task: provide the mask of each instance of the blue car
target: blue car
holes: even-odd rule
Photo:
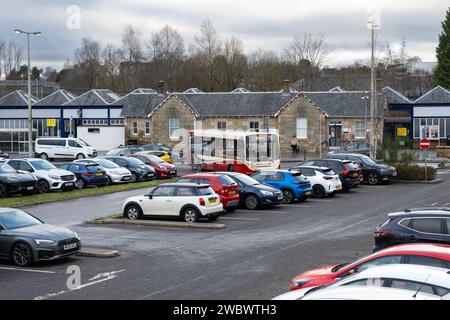
[[[217,172],[217,174],[226,175],[230,178],[237,183],[240,201],[240,205],[250,210],[281,204],[284,198],[282,191],[278,189],[268,185],[263,184],[249,176],[241,173],[233,172]]]
[[[77,179],[75,186],[79,189],[85,188],[86,186],[93,185],[99,186],[104,186],[109,184],[108,178],[104,169],[98,164],[94,164],[74,162],[75,163],[64,163],[59,165],[59,168],[70,171],[74,173]]]
[[[299,173],[291,172],[284,170],[271,170],[267,171],[263,171],[255,173],[251,177],[262,183],[270,185],[281,190],[282,190],[284,198],[283,199],[283,203],[292,203],[296,199],[300,201],[305,201],[310,195],[311,197],[312,190],[310,182],[307,180],[303,179]]]

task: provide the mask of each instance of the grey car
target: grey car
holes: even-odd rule
[[[18,266],[28,266],[37,261],[47,261],[65,257],[78,253],[81,248],[81,243],[77,234],[69,229],[46,224],[37,218],[21,210],[13,208],[0,208],[0,258],[4,259],[11,260]]]
[[[337,149],[329,152],[329,155],[339,153],[356,153],[366,155],[368,156],[370,153],[370,144],[366,143],[356,142],[352,142],[341,148]]]

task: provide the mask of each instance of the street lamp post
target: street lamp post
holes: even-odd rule
[[[39,36],[43,33],[39,32],[27,32],[20,29],[15,29],[14,32],[18,34],[26,34],[27,36],[27,41],[28,65],[27,69],[28,83],[28,153],[31,158],[33,155],[33,147],[32,143],[33,139],[32,132],[32,118],[31,95],[31,77],[30,54],[30,35],[34,35]]]
[[[375,30],[381,28],[373,21],[368,21],[367,25],[370,30],[371,28],[371,76],[370,113],[370,157],[375,159],[376,153],[376,147],[375,134],[376,128],[375,119],[376,97],[375,69]]]

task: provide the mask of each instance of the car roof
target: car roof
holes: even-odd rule
[[[19,209],[7,207],[0,207],[0,214],[5,213],[7,213],[12,211],[21,210]]]
[[[348,156],[363,157],[367,158],[368,156],[358,153],[344,153],[338,152],[340,153],[333,153],[327,156],[330,156],[328,157],[333,156]]]
[[[402,254],[400,253],[407,254],[418,254],[423,253],[427,255],[431,255],[435,254],[448,256],[450,260],[450,245],[439,244],[425,243],[415,243],[413,244],[403,244],[389,247],[377,252],[382,255],[395,253]]]
[[[375,266],[362,271],[353,276],[345,278],[341,281],[335,283],[337,287],[341,282],[345,283],[352,282],[360,279],[375,278],[392,278],[412,281],[425,282],[429,284],[444,287],[450,289],[450,270],[448,269],[427,266],[408,264],[389,264],[387,265]]]
[[[390,218],[395,218],[400,217],[404,218],[407,217],[428,216],[437,216],[450,217],[450,209],[445,207],[435,207],[433,208],[427,208],[407,209],[403,210],[405,211],[392,212],[388,214],[389,219]]]
[[[210,177],[216,177],[219,175],[216,173],[194,173],[192,174],[183,175],[182,177],[179,178],[193,178]]]
[[[314,166],[310,166],[298,165],[300,166],[296,166],[292,168],[304,168],[317,170],[321,171],[322,170],[330,170],[330,168],[328,167]]]
[[[164,183],[157,186],[165,186],[182,187],[188,187],[205,188],[210,186],[207,184],[188,183],[187,183]]]

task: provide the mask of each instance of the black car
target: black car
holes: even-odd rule
[[[450,211],[446,210],[429,208],[423,209],[415,209],[392,213],[388,215],[389,219],[384,223],[378,227],[374,233],[375,243],[374,252],[390,246],[407,243],[429,243],[450,244]]]
[[[348,160],[328,159],[315,159],[311,160],[308,160],[297,165],[300,166],[312,166],[325,167],[329,168],[338,175],[341,181],[342,185],[342,190],[345,192],[350,190],[350,189],[359,185],[361,181],[361,171],[359,167]]]
[[[46,260],[52,260],[65,257],[76,254],[80,251],[81,247],[80,239],[76,233],[64,227],[57,227],[52,225],[46,224],[37,218],[23,211],[13,208],[0,208],[0,258],[11,260],[16,264],[23,267],[30,265],[34,262]]]
[[[169,147],[163,144],[158,143],[156,144],[151,144],[143,145],[142,147],[144,151],[163,151],[168,153],[170,157],[172,154],[172,149]]]
[[[262,207],[266,207],[281,204],[283,201],[283,192],[280,190],[270,186],[263,184],[249,176],[241,173],[233,172],[216,172],[217,174],[226,175],[236,182],[238,186],[238,190],[240,199],[240,205],[250,210],[253,210]]]
[[[38,181],[35,176],[29,173],[22,172],[18,171],[12,167],[5,163],[0,163],[0,199],[16,193],[31,194],[37,191],[37,185]]]
[[[368,183],[372,185],[376,185],[382,182],[393,182],[397,180],[397,172],[395,167],[390,166],[383,164],[379,164],[369,157],[365,155],[359,154],[343,154],[333,154],[328,156],[328,158],[332,159],[349,160],[357,163],[361,168],[363,176],[363,181]]]
[[[153,167],[147,165],[140,160],[136,158],[131,157],[113,156],[106,156],[102,158],[112,161],[121,167],[128,169],[132,173],[132,178],[131,182],[146,181],[153,180],[157,178],[156,172]]]
[[[0,151],[0,158],[2,159],[6,159],[10,158],[9,154],[6,153],[2,151]]]

